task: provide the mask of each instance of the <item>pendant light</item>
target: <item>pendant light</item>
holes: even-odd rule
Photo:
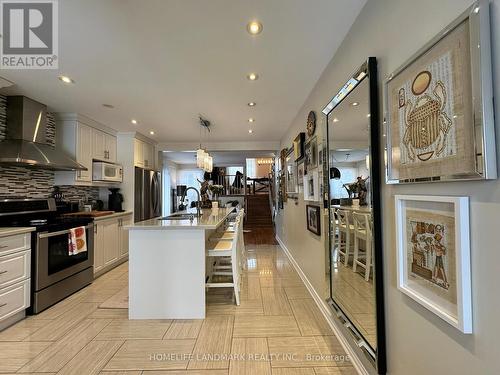
[[[199,148],[196,152],[197,167],[207,172],[211,173],[213,170],[213,159],[210,155],[206,150],[202,148],[201,140],[202,136],[201,132],[203,127],[210,133],[210,125],[211,125],[209,121],[205,119],[200,115],[199,117],[200,123],[200,144]]]

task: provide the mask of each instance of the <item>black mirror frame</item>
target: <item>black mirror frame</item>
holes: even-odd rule
[[[327,116],[326,123],[326,138],[329,143],[328,116],[349,94],[357,85],[365,79],[369,80],[370,131],[370,149],[372,192],[372,210],[374,226],[373,232],[374,242],[374,274],[376,315],[377,339],[377,347],[375,351],[375,356],[371,355],[373,351],[361,346],[360,353],[364,353],[371,364],[375,367],[378,374],[386,374],[386,350],[384,300],[383,263],[382,220],[381,188],[384,178],[383,158],[381,153],[380,132],[383,128],[380,123],[377,62],[376,57],[369,57],[325,107],[322,112]],[[327,302],[332,307],[334,314],[344,326],[348,323],[353,326],[348,317],[335,302],[332,297],[332,284],[330,271],[330,297]],[[345,331],[350,333],[354,338],[352,347],[358,347],[356,337],[364,340],[358,331],[346,327]],[[329,219],[329,249],[331,249],[331,223]],[[327,157],[327,171],[331,170],[330,161]],[[327,184],[328,196],[330,201],[330,184]],[[332,255],[330,250],[330,266],[332,262]]]

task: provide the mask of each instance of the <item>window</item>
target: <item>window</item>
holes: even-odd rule
[[[250,159],[246,159],[246,171],[247,177],[253,178],[257,177],[256,174],[256,159],[252,159],[248,158]]]
[[[357,176],[357,168],[349,167],[338,167],[341,173],[341,178],[338,180],[330,180],[331,198],[337,198],[335,199],[344,198],[349,198],[347,191],[343,186],[343,184],[348,184],[356,181]]]
[[[237,173],[238,171],[243,174],[243,167],[241,166],[231,166],[226,168],[226,175],[231,176],[232,176],[236,175],[236,171]]]
[[[183,169],[178,170],[177,177],[177,185],[185,185],[188,187],[193,187],[200,190],[200,184],[197,180],[203,181],[203,171],[198,169]],[[188,207],[190,202],[197,201],[197,195],[195,191],[189,190],[187,193],[187,197],[189,200]]]

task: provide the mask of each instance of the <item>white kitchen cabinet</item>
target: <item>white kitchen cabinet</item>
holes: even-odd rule
[[[143,147],[144,142],[140,140],[136,139],[134,139],[134,164],[135,166],[143,168],[144,166]]]
[[[76,146],[77,151],[76,156],[76,161],[88,169],[86,170],[81,170],[76,172],[76,181],[92,181],[92,128],[82,123],[78,123],[77,126]]]
[[[138,167],[150,169],[154,169],[155,165],[155,147],[153,144],[145,142],[136,138],[134,141],[134,165]]]
[[[125,261],[128,255],[128,231],[123,228],[133,223],[132,213],[126,213],[117,217],[106,218],[106,217],[95,219],[94,224],[94,275],[106,272]]]
[[[104,239],[103,222],[97,222],[97,220],[94,224],[94,274],[99,272],[104,266],[104,246],[105,248]]]
[[[119,224],[118,219],[112,219],[103,223],[104,243],[104,266],[108,266],[118,260],[119,248]]]
[[[117,154],[117,140],[115,136],[109,134],[105,134],[105,149],[107,152],[107,161],[112,163],[116,163],[117,159],[116,160]]]
[[[105,147],[105,133],[97,129],[92,128],[92,155],[93,159],[98,160],[105,160],[105,154],[106,156]]]
[[[143,145],[143,149],[144,167],[150,169],[154,169],[154,147],[153,145],[148,143],[144,143]]]
[[[92,179],[92,164],[93,160],[98,160],[112,163],[116,163],[117,159],[117,141],[116,137],[113,133],[113,129],[107,127],[79,114],[69,113],[60,113],[56,115],[56,136],[57,147],[64,151],[78,162],[87,168],[87,171],[55,171],[54,185],[73,185],[96,186],[105,186],[106,183],[100,182],[94,182]]]
[[[30,306],[31,249],[30,234],[26,233],[24,234],[15,234],[0,237],[0,331],[10,325],[21,319],[25,316],[24,310]]]
[[[119,219],[119,258],[122,258],[128,256],[129,246],[128,230],[124,227],[134,224],[133,223],[132,215],[131,214]]]
[[[92,128],[92,158],[95,160],[105,161],[114,163],[116,160],[116,148],[117,146],[116,137],[110,134],[104,132],[98,129]]]

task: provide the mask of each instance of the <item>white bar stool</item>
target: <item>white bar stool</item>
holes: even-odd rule
[[[337,262],[341,254],[344,256],[344,265],[348,266],[349,257],[352,255],[351,237],[354,230],[354,226],[350,222],[350,215],[347,210],[337,209],[337,214],[338,226],[337,224],[338,232],[338,245]]]
[[[365,280],[369,281],[372,264],[372,234],[371,215],[354,212],[352,216],[354,224],[354,245],[353,266],[353,270],[355,273],[358,265],[365,269]],[[365,245],[365,252],[360,252],[359,241],[364,240],[366,245]],[[361,258],[365,260],[365,262],[361,262]]]
[[[240,305],[239,293],[240,289],[240,270],[239,231],[240,223],[238,220],[235,225],[236,233],[236,237],[231,240],[225,240],[221,239],[217,241],[210,241],[209,239],[206,249],[208,258],[216,258],[217,260],[220,258],[230,258],[230,264],[225,266],[218,265],[218,261],[216,261],[213,270],[211,270],[206,286],[208,288],[228,288],[232,287],[234,290],[236,305]],[[232,282],[214,282],[214,276],[228,276],[232,277]]]

